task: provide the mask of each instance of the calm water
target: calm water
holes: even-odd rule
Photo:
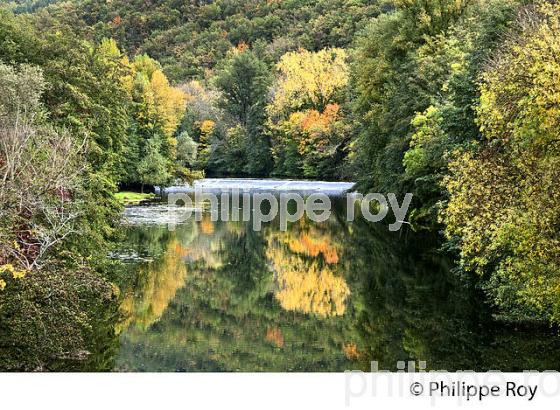
[[[170,231],[167,224],[173,217],[162,204],[127,209],[126,239],[116,256],[125,263],[118,273],[123,282],[122,320],[117,326],[118,344],[111,362],[115,371],[341,371],[349,369],[369,369],[371,360],[377,360],[381,369],[396,370],[398,360],[425,360],[429,369],[515,370],[532,369],[560,369],[560,343],[556,333],[545,327],[507,325],[494,319],[474,288],[451,271],[451,262],[439,251],[434,237],[415,234],[408,229],[392,234],[384,224],[372,224],[360,219],[351,223],[346,223],[344,203],[335,201],[335,208],[329,220],[319,224],[303,219],[282,232],[277,221],[266,224],[260,232],[253,231],[250,222],[212,222],[207,212],[199,223],[191,219]]]

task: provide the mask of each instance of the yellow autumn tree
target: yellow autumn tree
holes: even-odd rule
[[[126,90],[130,93],[132,93],[134,81],[134,68],[129,59],[119,48],[116,41],[114,39],[104,38],[97,47],[95,54],[96,58],[103,60],[104,64],[114,72],[119,72],[119,77]]]
[[[150,83],[154,94],[155,105],[157,113],[162,122],[162,127],[165,135],[169,137],[175,132],[185,112],[186,108],[187,94],[179,88],[170,86],[167,78],[161,70],[157,70],[153,72]]]
[[[189,97],[187,93],[180,88],[171,86],[159,63],[146,55],[142,55],[135,58],[133,65],[136,75],[140,74],[144,77],[146,82],[144,93],[150,101],[144,102],[151,105],[153,100],[153,107],[156,118],[167,138],[171,137],[177,128],[186,110],[186,103]]]
[[[349,69],[346,61],[347,55],[345,50],[338,48],[327,48],[314,53],[303,49],[296,52],[289,52],[283,55],[277,65],[279,76],[275,87],[273,100],[268,109],[270,114],[274,116],[289,112],[301,111],[307,109],[314,109],[322,113],[327,105],[337,101],[349,81]]]
[[[268,120],[267,126],[272,132],[272,152],[277,173],[290,176],[321,177],[328,176],[328,172],[332,172],[333,166],[332,159],[348,134],[341,112],[340,107],[349,78],[349,70],[346,62],[347,56],[343,49],[331,48],[313,52],[302,50],[286,53],[277,65],[277,79],[272,91],[273,97],[271,103],[267,106]]]

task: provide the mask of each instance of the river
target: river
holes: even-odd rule
[[[368,222],[361,218],[347,223],[345,200],[332,197],[332,215],[324,222],[314,222],[307,218],[289,224],[286,231],[280,230],[277,219],[264,224],[260,231],[253,230],[250,222],[212,221],[209,211],[203,211],[199,222],[192,218],[169,227],[170,211],[164,202],[128,208],[123,223],[126,238],[114,256],[123,262],[117,273],[129,285],[122,288],[121,321],[117,326],[118,343],[111,366],[114,371],[341,371],[352,369],[369,370],[373,360],[382,369],[397,371],[399,361],[424,361],[427,369],[476,370],[500,369],[506,371],[530,369],[557,369],[560,362],[560,345],[557,335],[546,327],[524,324],[511,325],[493,316],[478,290],[468,280],[453,272],[451,258],[442,252],[436,235],[413,233],[407,225],[397,232],[390,232],[385,224]]]

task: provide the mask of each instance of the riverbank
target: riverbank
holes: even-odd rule
[[[141,193],[125,191],[115,193],[115,198],[121,203],[125,205],[130,205],[137,204],[153,200],[157,196],[153,193]]]

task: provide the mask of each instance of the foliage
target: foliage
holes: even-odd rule
[[[290,52],[283,55],[276,67],[280,75],[274,90],[274,98],[268,109],[273,117],[280,117],[292,112],[302,111],[308,109],[314,109],[320,112],[324,111],[327,106],[339,100],[348,80],[348,68],[346,63],[347,55],[343,49],[335,48],[331,49],[324,49],[314,53],[306,50],[301,50],[297,52]]]
[[[89,194],[84,180],[90,170],[82,164],[87,155],[86,140],[81,142],[66,130],[54,126],[47,121],[46,108],[41,100],[46,84],[42,70],[34,66],[21,64],[17,69],[0,63],[0,248],[0,369],[5,370],[55,370],[61,360],[72,363],[73,368],[87,368],[90,364],[88,356],[99,348],[98,343],[111,343],[112,330],[106,330],[106,337],[102,342],[92,336],[94,326],[100,330],[115,309],[113,287],[93,269],[101,263],[91,263],[89,248],[80,246],[81,240],[91,239],[87,215],[93,210],[87,201]]]
[[[177,159],[180,164],[186,167],[192,167],[195,163],[197,158],[198,144],[189,136],[188,132],[184,131],[177,136]]]
[[[558,322],[559,302],[559,263],[560,252],[557,225],[560,207],[557,185],[559,164],[558,135],[559,108],[557,97],[560,93],[557,79],[560,69],[556,59],[560,45],[560,6],[542,3],[535,6],[527,6],[519,16],[514,34],[509,37],[484,73],[479,107],[477,111],[479,127],[486,138],[473,151],[458,154],[451,166],[451,174],[444,182],[450,194],[449,204],[443,216],[448,237],[458,236],[462,265],[467,269],[489,275],[486,289],[497,304],[512,311],[531,315],[538,314]]]
[[[353,86],[357,91],[354,105],[356,114],[364,118],[360,135],[355,146],[359,167],[363,168],[361,186],[379,192],[410,192],[409,182],[403,177],[404,173],[402,162],[411,134],[411,121],[415,114],[428,108],[432,99],[441,90],[448,66],[431,53],[422,52],[422,47],[427,48],[440,35],[444,35],[448,29],[464,12],[466,4],[452,0],[438,1],[427,1],[408,0],[395,2],[396,9],[393,13],[382,14],[373,21],[359,38],[353,74]]]
[[[351,43],[354,35],[367,23],[368,19],[380,13],[378,1],[364,0],[299,0],[281,1],[259,0],[220,0],[209,2],[178,2],[174,0],[161,0],[156,3],[139,0],[114,0],[108,3],[95,0],[66,2],[46,9],[51,13],[80,20],[93,28],[96,38],[114,37],[122,47],[138,54],[146,53],[162,63],[166,74],[174,81],[183,81],[196,78],[201,79],[224,59],[232,48],[244,43],[251,48],[259,46],[268,60],[275,62],[284,53],[301,47],[314,51],[329,47],[345,47]]]
[[[66,344],[53,333],[53,345],[47,343],[32,365],[22,361],[19,365],[41,368],[64,354],[55,349],[67,347],[68,361],[83,362],[92,346],[90,325],[103,326],[101,320],[115,320],[101,311],[97,317],[92,311],[100,306],[90,300],[103,300],[110,316],[116,300],[110,295],[116,288],[106,280],[107,252],[120,218],[121,207],[114,195],[117,183],[121,182],[126,169],[126,150],[135,145],[131,131],[139,124],[134,115],[134,68],[112,40],[105,39],[96,43],[86,40],[77,27],[71,27],[47,13],[15,15],[2,6],[0,13],[0,171],[2,178],[0,184],[0,285],[3,294],[0,315],[10,318],[8,330],[2,329],[5,344],[20,343],[22,351],[33,348],[32,344],[40,341],[24,336],[25,326],[48,329],[55,327],[75,333]],[[185,103],[182,93],[168,84],[161,71],[153,70],[149,85],[153,97],[154,121],[162,132],[157,134],[162,148],[156,166],[165,163],[165,171],[171,173],[175,154],[172,134],[182,118]],[[58,308],[62,320],[68,320],[65,328],[45,315],[55,315]],[[143,167],[143,174],[153,183],[153,168]],[[53,309],[44,309],[44,299],[53,297]],[[68,294],[68,303],[60,302],[64,294]],[[38,311],[32,321],[23,319]],[[14,363],[1,365],[16,369]],[[44,294],[37,291],[42,288],[49,291]],[[145,62],[141,68],[152,69]],[[152,159],[157,156],[151,149]]]
[[[10,272],[16,279],[18,270],[31,271],[44,265],[55,247],[68,237],[80,233],[80,214],[84,211],[79,201],[83,188],[80,178],[84,170],[79,164],[80,148],[68,133],[59,131],[41,122],[42,110],[40,99],[45,84],[41,71],[33,66],[22,66],[19,70],[0,64],[0,176],[0,200],[2,215],[0,230],[0,272]]]
[[[41,99],[50,124],[54,127],[62,127],[70,136],[63,140],[70,140],[78,147],[84,146],[85,154],[80,165],[85,168],[79,182],[83,187],[79,199],[89,205],[81,207],[81,211],[77,217],[84,232],[66,245],[73,248],[72,252],[83,254],[87,256],[96,255],[93,261],[102,259],[106,240],[112,236],[120,213],[120,207],[113,196],[122,161],[124,138],[128,126],[127,105],[129,100],[127,88],[120,80],[124,72],[121,66],[111,54],[111,48],[104,45],[95,45],[76,35],[71,28],[60,24],[48,16],[43,16],[40,23],[29,16],[15,16],[0,8],[1,18],[0,26],[0,59],[11,64],[31,64],[41,68],[46,85]]]
[[[315,53],[302,50],[285,54],[277,65],[278,76],[273,88],[273,98],[267,109],[269,117],[268,126],[272,135],[272,152],[275,164],[275,173],[281,175],[332,178],[336,176],[336,170],[332,168],[340,165],[340,154],[349,135],[339,104],[344,101],[344,93],[350,73],[346,62],[347,56],[343,49],[325,49]]]
[[[170,86],[169,82],[161,70],[160,64],[146,55],[140,55],[135,58],[132,64],[128,64],[130,72],[128,77],[133,78],[130,88],[132,100],[132,116],[126,156],[127,163],[122,181],[128,183],[136,183],[162,186],[168,184],[174,175],[179,177],[180,171],[186,167],[185,158],[177,158],[177,148],[178,142],[174,135],[183,118],[186,107],[187,95],[182,89]]]
[[[147,184],[160,186],[165,185],[170,178],[170,174],[168,172],[168,164],[165,157],[161,153],[161,148],[162,144],[157,136],[149,139],[145,142],[144,153],[137,166],[137,172],[142,185]]]
[[[112,359],[118,346],[118,340],[112,327],[116,317],[116,296],[112,287],[103,278],[87,269],[69,269],[63,265],[53,264],[44,269],[38,270],[23,280],[11,283],[9,288],[0,293],[0,370],[5,371],[110,371],[112,367]]]
[[[264,130],[265,115],[264,111],[270,78],[268,67],[250,49],[234,49],[222,68],[217,74],[214,81],[217,88],[221,93],[221,98],[218,105],[232,117],[241,129],[234,129],[227,134],[225,150],[226,155],[232,155],[229,149],[232,143],[240,143],[242,152],[238,153],[246,162],[242,171],[250,175],[268,175],[270,165],[269,142]],[[212,161],[219,161],[216,154]],[[243,134],[243,141],[239,138]]]
[[[475,108],[479,94],[477,80],[480,71],[514,18],[517,3],[499,1],[484,3],[466,10],[462,19],[450,29],[446,36],[437,36],[425,45],[419,48],[417,58],[422,69],[421,73],[427,73],[441,71],[442,78],[441,89],[431,99],[431,104],[425,111],[416,113],[411,122],[412,133],[409,148],[403,156],[404,174],[406,180],[410,181],[417,197],[422,206],[411,215],[413,221],[419,224],[434,224],[441,200],[446,194],[441,188],[441,180],[448,172],[447,165],[455,149],[468,146],[471,142],[481,140],[482,136],[475,121]]]

